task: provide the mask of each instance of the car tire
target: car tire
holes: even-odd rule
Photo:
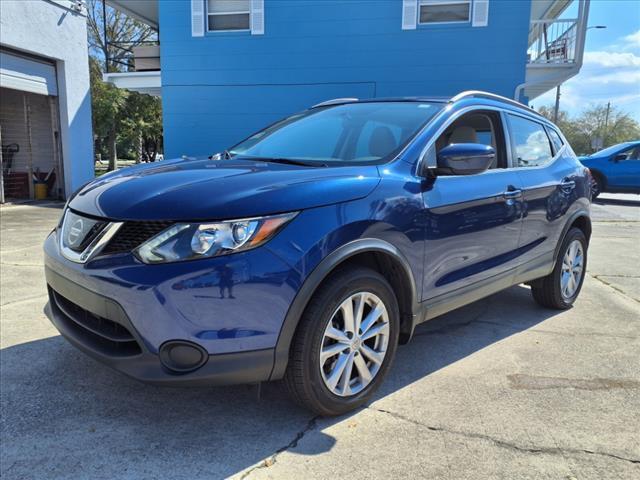
[[[602,193],[603,189],[603,182],[600,176],[596,174],[592,174],[591,181],[591,199],[594,200]]]
[[[533,283],[531,289],[534,300],[543,307],[562,310],[570,308],[578,297],[583,284],[586,273],[587,261],[587,240],[582,230],[572,227],[566,235],[560,248],[554,269],[551,274]]]
[[[340,269],[330,276],[316,291],[302,316],[294,337],[284,378],[284,383],[291,396],[297,403],[322,416],[336,416],[352,410],[366,403],[382,382],[388,371],[394,358],[398,343],[399,329],[399,311],[397,299],[391,286],[382,275],[371,269],[356,267]],[[349,339],[350,328],[356,331],[360,312],[362,335],[353,331]],[[344,312],[353,309],[354,313],[351,317]],[[346,320],[352,317],[356,323]],[[366,375],[365,369],[369,372],[370,378]]]

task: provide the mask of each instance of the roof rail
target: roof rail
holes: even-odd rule
[[[456,95],[450,99],[451,103],[464,99],[469,98],[482,98],[501,101],[518,107],[527,109],[539,115],[539,113],[534,110],[529,106],[512,99],[495,94],[487,92],[475,90],[470,90],[468,91],[464,91]]]
[[[312,108],[310,109],[321,107],[333,105],[334,105],[357,102],[360,99],[356,98],[353,98],[348,97],[344,98],[338,98],[329,100],[316,104],[309,108]]]

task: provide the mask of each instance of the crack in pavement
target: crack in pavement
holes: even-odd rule
[[[511,388],[519,390],[532,390],[561,389],[566,388],[570,389],[594,391],[599,390],[626,389],[640,389],[640,382],[628,379],[596,378],[574,378],[543,376],[523,374],[511,374],[506,376],[510,383]]]
[[[278,449],[270,456],[258,464],[246,471],[240,478],[240,480],[247,478],[250,474],[259,469],[270,467],[276,463],[278,456],[282,453],[291,449],[296,448],[301,439],[308,433],[316,428],[317,420],[322,417],[318,415],[309,420],[306,425],[305,428],[296,433],[295,437],[286,445]]]
[[[482,440],[490,442],[499,447],[523,453],[536,454],[561,455],[567,454],[587,454],[607,457],[635,464],[640,464],[640,459],[629,458],[610,453],[586,449],[565,448],[553,447],[528,447],[522,446],[484,434],[452,430],[442,427],[431,426],[410,418],[398,413],[383,409],[369,407],[365,407],[371,410],[386,414],[392,417],[421,427],[434,432],[438,432],[470,438]]]
[[[596,275],[590,274],[591,277],[621,294],[627,298],[636,302],[640,303],[640,300],[630,296],[626,292],[612,284],[599,277],[611,277],[611,275]],[[636,277],[631,277],[621,276],[621,278],[634,278]]]
[[[532,328],[527,330],[530,332],[547,334],[574,337],[597,337],[612,338],[627,339],[634,340],[640,338],[640,337],[631,335],[622,335],[612,334],[597,332],[565,332],[550,330]]]
[[[44,267],[44,264],[22,264],[16,263],[0,262],[0,265],[12,266],[17,267]]]
[[[640,275],[633,275],[615,274],[596,274],[594,277],[596,278],[601,277],[623,278],[640,278]]]
[[[35,296],[24,298],[0,304],[0,307],[3,307],[21,303],[25,303],[30,301],[46,297],[48,297],[48,294],[44,293],[46,294],[42,294]]]

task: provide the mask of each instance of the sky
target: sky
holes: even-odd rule
[[[640,122],[640,0],[591,0],[588,26],[605,25],[606,29],[588,29],[587,34],[583,65],[580,73],[562,85],[560,108],[569,112],[572,116],[578,114],[589,105],[609,102],[630,114]],[[555,101],[555,89],[529,102],[536,108],[545,105],[553,105]],[[573,4],[562,16],[567,18],[575,15]]]

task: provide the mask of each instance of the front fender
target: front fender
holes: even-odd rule
[[[276,380],[282,378],[287,366],[291,344],[300,319],[306,307],[317,288],[337,266],[357,254],[374,252],[383,253],[392,257],[401,268],[408,281],[413,315],[417,312],[417,291],[414,277],[409,262],[399,249],[384,240],[373,238],[362,238],[350,242],[338,248],[324,258],[308,276],[297,294],[288,311],[282,326],[275,350],[274,357],[274,365],[270,380]],[[412,319],[410,326],[412,330],[415,323]]]

